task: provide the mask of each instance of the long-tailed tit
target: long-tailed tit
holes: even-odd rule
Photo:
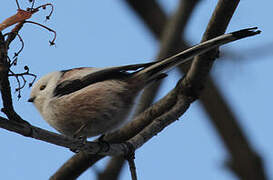
[[[165,77],[162,73],[168,69],[190,60],[194,56],[201,54],[219,46],[239,39],[257,34],[261,31],[253,31],[257,28],[249,28],[220,36],[202,43],[161,61],[154,62],[150,63],[121,66],[116,67],[98,68],[86,67],[54,72],[47,74],[36,82],[32,89],[29,102],[33,102],[42,116],[50,125],[63,134],[70,136],[76,135],[88,137],[104,134],[119,127],[125,120],[132,106],[134,100],[138,93],[149,83],[160,78]]]

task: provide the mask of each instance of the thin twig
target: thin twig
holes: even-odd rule
[[[18,0],[16,0],[17,9],[21,9],[19,4]]]
[[[30,10],[32,11],[34,7],[35,1],[36,0],[32,0],[32,5]]]
[[[0,63],[3,67],[4,68],[0,69],[0,87],[2,98],[3,106],[4,107],[0,110],[5,113],[8,118],[13,120],[14,121],[15,121],[27,124],[27,122],[22,119],[14,110],[14,108],[12,102],[11,92],[10,83],[8,79],[9,65],[9,60],[7,54],[7,47],[4,37],[0,30]]]
[[[24,68],[26,71],[22,73],[15,73],[9,69],[10,74],[7,75],[10,76],[16,77],[15,78],[17,81],[18,87],[14,90],[16,90],[17,93],[18,91],[18,96],[17,96],[19,100],[21,97],[21,91],[25,86],[27,82],[27,79],[26,81],[25,76],[32,76],[33,78],[33,80],[29,83],[29,87],[31,87],[36,79],[38,77],[35,74],[31,73],[29,73],[29,69],[26,65]],[[20,78],[23,80],[23,85],[21,85],[19,77]]]
[[[31,21],[26,21],[23,23],[29,23],[37,25],[42,27],[48,30],[49,31],[54,33],[54,36],[52,40],[48,42],[51,44],[49,45],[55,45],[56,35],[56,31],[52,30],[54,29],[49,28],[46,26],[39,23],[38,23]]]
[[[35,7],[35,11],[37,8],[37,10],[41,8],[46,9],[47,6],[50,6],[51,8],[49,15],[46,16],[46,20],[49,20],[52,15],[54,10],[54,6],[50,3],[48,3],[37,7],[36,9]]]
[[[24,42],[22,38],[18,33],[17,31],[12,31],[3,35],[5,36],[3,37],[8,36],[8,38],[12,36],[16,37],[16,35],[19,39],[21,43],[21,45],[20,49],[16,52],[15,53],[13,59],[17,57],[22,51],[24,47]],[[7,39],[6,42],[8,41]]]
[[[6,41],[6,44],[8,50],[10,45],[10,44],[16,37],[19,33],[19,32],[23,26],[24,22],[19,22],[21,23],[17,23],[17,24],[12,30],[10,34],[9,32],[9,35]]]
[[[128,160],[129,167],[131,174],[131,179],[133,180],[137,180],[137,176],[135,163],[134,159],[135,159],[134,155],[126,160]]]

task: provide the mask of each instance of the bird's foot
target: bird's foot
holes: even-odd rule
[[[100,136],[97,141],[100,146],[100,148],[96,154],[97,154],[103,151],[105,152],[109,151],[110,147],[110,144],[106,141],[103,139],[105,135],[106,134],[104,134]]]

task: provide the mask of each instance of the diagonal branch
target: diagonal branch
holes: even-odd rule
[[[207,57],[202,57],[205,59],[196,58],[186,76],[179,84],[183,84],[182,88],[179,88],[181,94],[176,96],[175,105],[171,107],[170,111],[162,114],[136,136],[128,141],[136,148],[140,147],[156,133],[160,132],[165,126],[173,122],[177,118],[178,114],[168,114],[173,112],[182,114],[188,107],[191,102],[198,96],[202,89],[205,78],[204,78],[208,73],[215,55],[215,51],[211,51]],[[32,126],[26,123],[20,123],[16,122],[17,118],[18,117],[11,113],[15,113],[12,106],[8,108],[12,112],[8,112],[5,108],[4,110],[11,121],[4,118],[0,118],[0,123],[1,127],[14,131],[23,135],[32,137],[66,147],[72,148],[79,145],[79,149],[87,151],[94,154],[96,150],[102,149],[101,148],[98,143],[87,142],[86,144],[82,144],[80,141],[54,134]],[[210,24],[208,30],[207,28],[205,39],[215,35],[219,31],[214,32],[213,29],[221,25],[220,34],[222,29],[224,31],[235,9],[237,5],[235,2],[234,6],[229,6],[225,7],[225,5],[217,7],[217,11],[222,11],[229,15],[230,18],[224,19],[225,23],[217,23],[217,18],[214,19],[214,23]],[[0,73],[4,73],[1,77],[1,90],[7,87],[9,88],[9,84],[5,84],[5,77],[8,83],[8,81],[6,73],[7,69],[5,66],[7,61],[6,50],[4,45],[3,47],[3,39],[1,36],[1,47],[0,61],[1,69]],[[126,154],[128,147],[122,143],[120,144],[111,144],[110,149],[106,152],[103,151],[99,154],[106,155],[117,155]],[[237,164],[231,166],[242,178],[249,177],[253,177],[245,174],[247,171]],[[222,8],[227,9],[232,13],[225,12]],[[214,17],[222,17],[215,12]],[[246,154],[246,160],[248,159],[252,152],[250,154]],[[158,126],[157,123],[162,123],[163,120],[163,125]],[[255,177],[262,178],[262,176],[253,175]],[[6,99],[11,101],[11,96]],[[180,108],[173,108],[178,106]]]
[[[132,8],[145,24],[155,37],[156,39],[160,39],[162,38],[163,30],[166,26],[168,19],[167,15],[164,12],[156,1],[157,0],[148,0],[150,1],[142,0],[137,0],[139,1],[131,0],[125,0],[126,4]],[[186,25],[189,18],[194,8],[198,3],[201,0],[184,0],[184,7],[183,11],[184,15],[184,25]],[[178,47],[180,47],[176,49],[180,50],[186,49],[189,47],[186,42],[183,40],[179,42]],[[170,53],[173,54],[174,52]]]
[[[98,180],[110,180],[108,179],[114,180],[118,180],[120,175],[120,173],[123,168],[125,160],[123,156],[114,156],[116,157],[112,157],[108,163],[104,171],[99,173],[98,176]]]
[[[101,147],[98,147],[97,143],[88,142],[84,143],[80,140],[62,136],[55,133],[51,133],[45,130],[32,126],[28,123],[23,123],[15,121],[15,119],[10,119],[10,121],[6,120],[5,118],[1,118],[1,124],[0,122],[1,127],[20,134],[57,145],[65,147],[72,149],[77,149],[88,152],[88,153],[93,154],[98,153],[93,150],[97,150]],[[259,30],[255,31],[258,28],[249,28],[223,35],[207,41],[199,44],[189,49],[175,55],[169,58],[176,59],[183,58],[184,61],[191,58],[193,54],[199,53],[200,54],[219,46],[224,44],[244,38],[255,35],[259,34],[260,32]],[[118,146],[113,143],[113,147],[108,150],[107,152],[103,152],[102,155],[115,155],[126,154],[126,150],[124,153],[124,147],[121,145]],[[177,87],[181,87],[183,89],[180,84],[175,88],[175,96],[177,96]],[[193,87],[187,87],[183,81],[185,87],[189,89]],[[182,93],[188,92],[190,90],[184,90]],[[164,113],[164,111],[158,113]],[[186,80],[188,80],[186,75]],[[5,86],[1,88],[6,88]],[[19,127],[23,127],[20,129]]]
[[[142,18],[145,22],[150,28],[156,36],[161,37],[161,47],[156,59],[158,60],[163,59],[173,54],[176,46],[180,43],[180,38],[183,33],[185,28],[192,13],[197,4],[198,4],[199,0],[180,0],[178,7],[176,11],[172,16],[168,22],[164,13],[160,11],[160,7],[158,5],[154,0],[148,1],[142,1],[126,0],[125,2],[142,16]],[[138,105],[134,113],[134,117],[141,113],[151,105],[155,98],[161,84],[161,80],[153,83],[148,87],[144,90],[138,103]],[[113,170],[117,170],[108,165],[106,171]],[[148,125],[143,121],[143,125],[139,127],[143,128]],[[118,162],[122,161],[117,158],[113,158]],[[113,165],[116,164],[110,161]],[[160,30],[164,27],[163,31]],[[158,13],[152,13],[154,12],[160,12]]]
[[[237,121],[234,115],[230,110],[230,108],[225,102],[221,94],[210,77],[209,79],[208,77],[206,86],[208,87],[204,90],[200,99],[205,109],[210,116],[213,124],[215,123],[216,129],[223,139],[226,144],[234,144],[229,146],[229,151],[236,151],[235,147],[239,142],[243,142],[243,144],[248,144],[247,140],[244,138],[235,143],[232,139],[228,138],[233,134],[242,134],[242,132],[238,126]],[[161,10],[157,3],[153,0],[147,1],[143,0],[139,1],[127,0],[126,1],[136,12],[144,21],[156,38],[160,40],[162,30],[167,21],[167,17],[165,13]],[[67,167],[74,167],[71,169],[75,169],[78,167],[72,162],[82,162],[80,167],[85,166],[85,170],[92,164],[91,161],[95,163],[98,157],[82,156],[77,154],[69,160],[69,162],[65,163],[64,167],[60,168],[60,171],[65,172]],[[228,10],[227,17],[231,17],[232,13],[238,4],[239,1],[219,1],[218,6],[223,5]],[[182,39],[176,46],[176,49],[185,49],[186,45]],[[255,157],[252,164],[256,164],[259,166],[261,163],[258,158],[257,164],[256,162]],[[126,140],[121,132],[118,137],[122,140]],[[223,18],[225,24],[227,22],[228,18]],[[226,16],[226,11],[220,16]],[[180,68],[184,71],[188,68]],[[263,170],[261,170],[259,174],[263,174]],[[229,127],[228,130],[224,127]],[[219,11],[219,9],[216,10]]]
[[[121,132],[123,132],[123,138],[126,137],[128,138],[131,135],[138,134],[130,140],[128,142],[132,144],[136,148],[141,146],[165,127],[176,120],[178,115],[173,113],[183,114],[188,107],[191,102],[195,99],[197,95],[191,92],[199,92],[193,88],[193,86],[191,78],[184,78],[186,79],[181,80],[178,86],[160,101],[141,114],[131,123],[123,128],[122,128]],[[87,156],[81,155],[83,153],[80,153],[70,159],[68,164],[67,163],[56,172],[50,179],[64,179],[68,177],[77,177],[81,174],[70,174],[67,169],[78,169],[75,165],[77,164],[73,162],[79,162],[79,159],[84,160],[89,159],[94,163],[102,157],[91,156]],[[141,129],[136,125],[143,125],[142,120],[145,120],[152,117],[149,122],[153,122],[142,131],[139,133],[135,131]],[[105,138],[106,141],[111,142],[120,140],[113,138],[120,137],[120,132],[116,134],[107,135]],[[179,103],[177,103],[177,92],[180,92],[182,95],[178,97],[183,97]],[[239,32],[234,34],[241,36],[241,32],[245,32],[245,30]],[[177,107],[172,110],[174,104],[178,104],[178,109]],[[207,66],[202,67],[207,69]],[[246,32],[248,33],[252,34],[252,32]],[[182,89],[179,91],[176,89]],[[132,126],[133,123],[136,126]],[[83,165],[81,162],[81,167]],[[75,171],[78,173],[80,171]],[[191,75],[187,76],[191,77]]]
[[[156,59],[158,60],[163,59],[173,54],[176,45],[180,43],[181,35],[184,31],[186,25],[192,12],[198,1],[198,0],[187,1],[181,0],[180,1],[179,5],[176,11],[169,21],[165,23],[166,25],[162,33],[161,42],[161,47]],[[136,115],[142,112],[151,105],[153,101],[156,96],[158,91],[161,84],[161,81],[157,81],[159,82],[154,83],[145,89],[141,96],[140,100],[139,101],[139,105],[135,111],[135,115]]]
[[[166,26],[167,21],[167,17],[163,11],[161,11],[161,9],[157,2],[154,0],[148,0],[150,1],[144,0],[137,0],[139,1],[131,0],[124,0],[126,3],[128,5],[139,15],[144,22],[149,28],[153,34],[154,35],[160,37],[161,37],[162,32],[161,29]]]
[[[258,154],[254,152],[250,146],[248,141],[243,132],[237,123],[237,119],[225,101],[222,95],[215,85],[212,79],[208,77],[206,87],[202,93],[200,99],[202,104],[204,108],[207,112],[210,117],[210,119],[216,128],[216,129],[222,138],[232,156],[231,164],[234,164],[231,166],[240,166],[235,169],[242,169],[245,163],[249,166],[237,174],[242,174],[242,172],[247,172],[249,171],[256,174],[259,174],[257,179],[264,179],[264,172],[262,162]],[[206,35],[202,38],[207,39],[214,37],[223,33],[226,28],[227,24],[239,2],[240,1],[231,1],[219,0],[217,7],[218,11],[214,11],[214,18],[210,22],[210,26],[213,26],[213,31],[207,31]],[[166,16],[156,3],[155,1],[147,1],[145,2],[141,1],[142,4],[152,4],[159,8],[153,8],[152,13],[148,13],[149,17],[146,16],[146,13],[142,12],[142,7],[135,2],[128,0],[127,1],[136,11],[156,37],[159,39],[161,32],[158,28],[164,29],[161,24],[165,24],[167,19]],[[161,14],[162,21],[159,24],[158,21],[149,21],[149,19],[157,19],[157,14]],[[177,49],[181,49],[185,43],[182,39],[176,46]],[[239,152],[242,152],[242,148],[247,157],[240,158]],[[234,133],[238,135],[235,141],[233,137]],[[180,70],[184,71],[187,69],[182,67]],[[256,166],[257,171],[251,170],[256,168]],[[238,175],[241,177],[244,175]]]
[[[230,164],[231,169],[238,176],[242,179],[267,179],[263,168],[262,161],[259,155],[252,149],[243,132],[239,127],[232,113],[227,108],[222,108],[227,111],[224,113],[231,116],[227,117],[222,114],[218,117],[213,120],[224,141],[224,142],[232,156]],[[233,14],[238,5],[239,1],[233,1],[219,0],[205,33],[202,39],[204,41],[220,35],[224,33]],[[189,71],[186,77],[187,81],[192,81],[194,89],[200,91],[202,88],[202,84],[199,84],[200,81],[204,81],[208,73],[213,61],[217,55],[217,50],[213,50],[199,56],[195,58]],[[207,100],[202,103],[206,102],[211,104],[211,101],[205,95],[201,97],[201,100]],[[199,68],[203,66],[207,66],[207,68]],[[209,92],[208,88],[203,92]],[[234,134],[236,134],[236,138],[234,138]],[[225,121],[222,119],[225,118]]]

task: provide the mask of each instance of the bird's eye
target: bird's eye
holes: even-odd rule
[[[46,87],[46,85],[42,85],[41,87],[40,85],[40,89],[41,91],[45,89]]]

